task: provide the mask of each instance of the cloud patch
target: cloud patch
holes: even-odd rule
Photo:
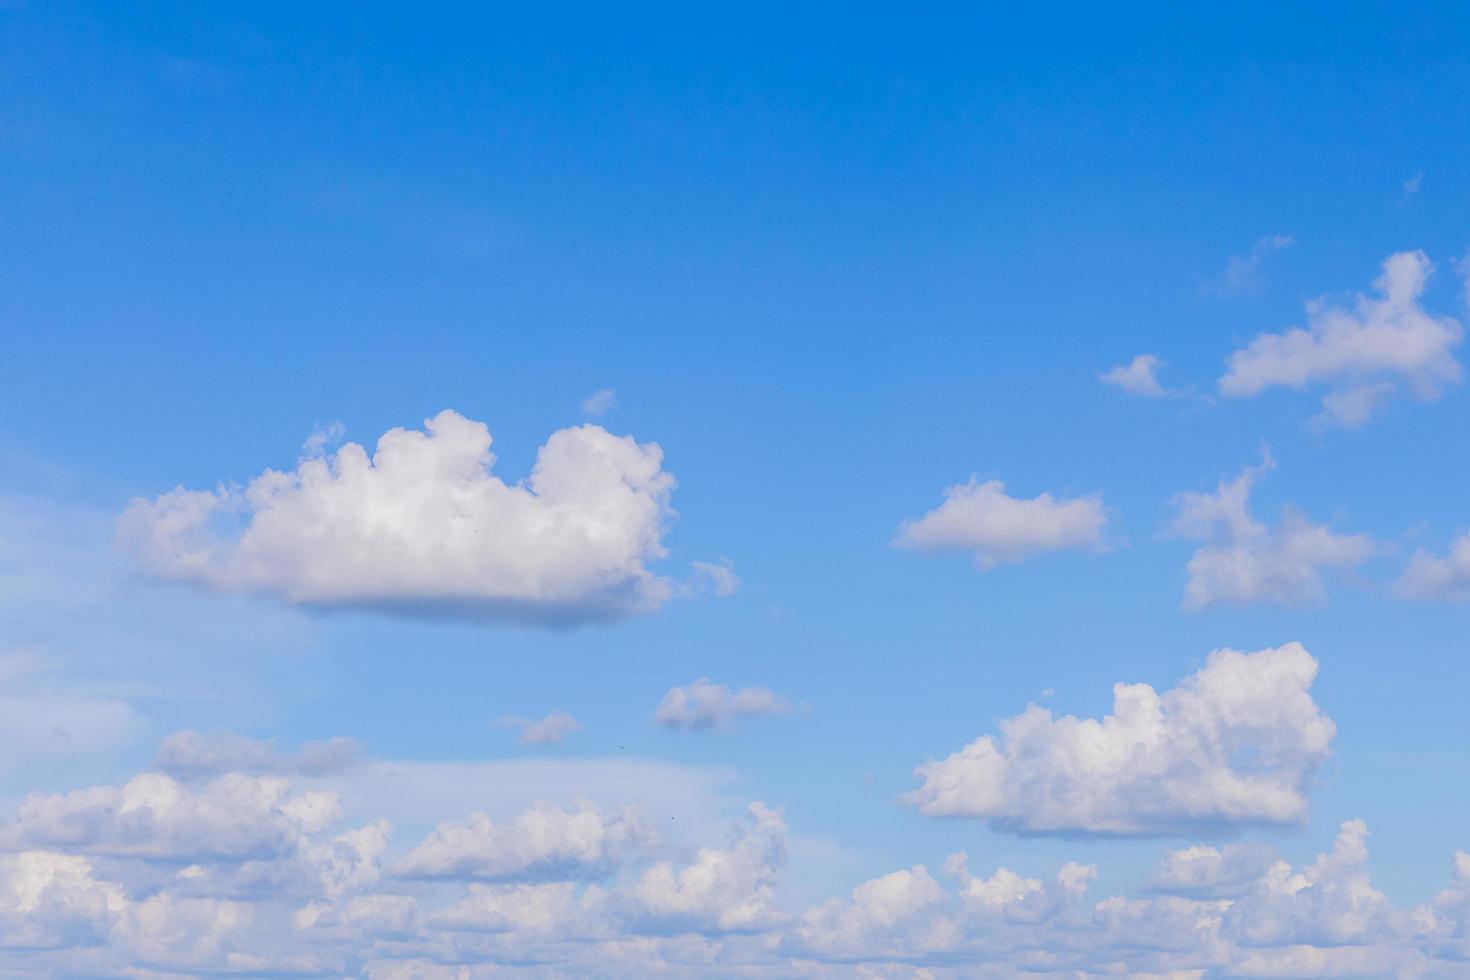
[[[1261,335],[1229,356],[1226,371],[1217,384],[1225,397],[1253,397],[1272,387],[1302,388],[1315,385],[1328,387],[1319,421],[1351,428],[1365,424],[1385,400],[1405,388],[1420,400],[1432,400],[1461,379],[1461,366],[1453,352],[1463,338],[1463,327],[1455,318],[1429,313],[1420,303],[1434,266],[1422,251],[1405,251],[1388,256],[1374,285],[1377,296],[1358,295],[1349,306],[1334,306],[1322,298],[1306,304],[1307,326]]]
[[[304,458],[293,471],[267,470],[244,486],[201,491],[179,488],[149,500],[135,499],[119,522],[119,540],[147,574],[227,592],[270,595],[294,605],[324,610],[355,609],[410,616],[453,617],[483,622],[565,626],[619,618],[656,609],[673,595],[673,586],[646,566],[665,555],[662,540],[674,478],[662,469],[661,449],[587,425],[557,431],[540,449],[528,480],[510,485],[494,474],[490,432],[484,424],[444,410],[420,430],[394,429],[382,435],[372,456],[359,444],[347,443],[330,455]]]
[[[794,709],[788,701],[763,687],[755,686],[736,689],[701,678],[689,685],[671,688],[664,696],[654,714],[656,725],[678,731],[731,730],[746,719],[788,714]]]
[[[1187,609],[1200,610],[1217,605],[1244,605],[1258,603],[1301,605],[1326,599],[1323,570],[1350,571],[1369,559],[1379,549],[1370,537],[1360,534],[1337,534],[1324,524],[1314,524],[1294,508],[1286,508],[1279,524],[1271,528],[1257,521],[1250,511],[1249,496],[1257,480],[1276,466],[1269,453],[1258,466],[1246,468],[1235,480],[1221,481],[1215,492],[1185,492],[1173,497],[1174,516],[1166,534],[1203,544],[1189,559],[1184,604]]]
[[[1059,500],[1046,491],[1030,499],[1009,496],[1000,480],[981,483],[973,476],[968,483],[948,487],[943,504],[920,518],[902,523],[895,544],[900,548],[928,552],[961,551],[972,555],[977,566],[984,571],[1003,563],[1018,562],[1042,553],[1063,550],[1104,550],[1103,529],[1108,519],[1100,494]]]
[[[552,711],[542,719],[532,719],[511,715],[501,718],[499,724],[504,727],[513,727],[521,729],[516,740],[519,744],[556,744],[582,727],[570,713],[558,709]]]
[[[1100,719],[1057,716],[1037,705],[999,723],[1000,736],[984,735],[946,758],[921,765],[915,771],[922,782],[905,800],[929,816],[984,818],[997,830],[1026,834],[1152,835],[1244,825],[1296,825],[1305,818],[1311,777],[1328,755],[1336,727],[1310,696],[1318,662],[1298,643],[1250,653],[1224,649],[1213,652],[1199,671],[1161,694],[1148,684],[1115,684],[1112,713]]]

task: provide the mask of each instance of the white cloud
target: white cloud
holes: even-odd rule
[[[1262,266],[1270,255],[1294,244],[1294,236],[1287,234],[1275,234],[1258,239],[1246,254],[1233,256],[1228,259],[1224,272],[1213,282],[1206,287],[1206,292],[1222,296],[1259,292],[1263,284]]]
[[[758,802],[749,807],[749,825],[729,848],[701,847],[692,863],[680,869],[669,862],[657,863],[642,874],[630,893],[644,916],[658,924],[691,926],[719,931],[750,929],[771,922],[775,916],[775,884],[780,868],[784,864],[786,825],[780,813]]]
[[[0,828],[0,846],[12,848],[53,848],[88,854],[176,860],[278,856],[293,851],[302,837],[332,824],[341,812],[333,795],[315,792],[291,795],[285,778],[229,773],[199,784],[182,783],[163,773],[142,773],[120,787],[102,786],[60,794],[32,794],[23,801],[13,822]]]
[[[442,823],[419,845],[394,866],[393,873],[402,877],[428,879],[468,879],[492,881],[552,880],[594,877],[607,873],[624,854],[657,847],[658,838],[640,809],[631,808],[606,813],[587,801],[571,811],[549,804],[540,804],[499,825],[485,813],[476,811],[463,821]]]
[[[425,423],[425,431],[393,429],[382,436],[371,458],[361,445],[348,443],[326,458],[304,458],[293,472],[265,471],[245,486],[206,491],[176,489],[151,500],[135,500],[119,522],[119,538],[147,573],[223,591],[274,595],[290,603],[322,609],[353,608],[408,615],[453,616],[483,621],[565,625],[625,616],[654,609],[673,595],[671,583],[649,571],[645,563],[665,556],[661,541],[674,479],[661,469],[661,450],[588,424],[555,432],[541,448],[527,483],[507,484],[492,473],[491,435],[485,425],[446,410]]]
[[[599,866],[600,879],[491,884],[444,879],[422,884],[379,873],[391,830],[383,820],[341,832],[327,818],[297,824],[290,849],[216,848],[210,859],[182,867],[178,856],[197,848],[168,846],[98,857],[78,850],[96,844],[98,832],[39,848],[7,839],[0,853],[0,972],[8,976],[212,974],[365,976],[377,980],[470,980],[514,973],[532,976],[766,976],[958,978],[1125,976],[1174,980],[1207,976],[1456,976],[1464,974],[1470,913],[1470,855],[1457,853],[1450,885],[1421,907],[1394,907],[1368,877],[1367,827],[1347,820],[1328,852],[1297,867],[1248,845],[1186,847],[1168,853],[1159,875],[1142,895],[1094,894],[1097,870],[1071,861],[1042,874],[1004,868],[972,875],[965,855],[952,855],[939,876],[919,864],[859,883],[844,895],[802,910],[781,903],[787,829],[781,814],[757,802],[725,844],[704,844],[677,861],[635,847]],[[178,819],[153,810],[127,819],[160,840],[178,840]],[[197,809],[229,795],[196,782],[173,790]],[[1251,699],[1216,707],[1233,719],[1251,715]],[[96,825],[116,824],[119,808],[102,806]],[[259,806],[237,807],[246,821],[257,819]],[[275,798],[288,801],[300,795],[288,788]]]
[[[1300,388],[1313,384],[1329,385],[1323,418],[1348,426],[1364,424],[1377,404],[1404,385],[1419,399],[1436,399],[1445,385],[1459,382],[1462,368],[1452,352],[1462,339],[1464,329],[1455,318],[1428,313],[1419,302],[1434,267],[1422,251],[1396,253],[1386,259],[1375,285],[1380,297],[1357,296],[1351,307],[1337,307],[1319,299],[1307,305],[1307,327],[1259,335],[1245,347],[1231,354],[1218,388],[1227,397],[1251,397],[1273,386]]]
[[[742,580],[735,574],[734,565],[730,559],[722,557],[718,563],[695,561],[690,563],[696,574],[697,583],[695,587],[696,592],[701,584],[718,596],[725,597],[732,595],[738,590]]]
[[[1165,397],[1175,393],[1162,386],[1157,377],[1157,371],[1164,365],[1159,357],[1151,354],[1138,354],[1128,364],[1115,366],[1100,376],[1101,383],[1117,387],[1129,393],[1146,397]]]
[[[676,730],[693,731],[714,729],[729,730],[744,719],[786,714],[792,710],[790,703],[764,687],[755,686],[735,689],[700,678],[688,686],[671,688],[665,695],[655,712],[654,720],[657,725]]]
[[[1402,185],[1402,196],[1403,200],[1407,200],[1418,194],[1422,187],[1423,172],[1419,172],[1407,180]]]
[[[185,778],[219,774],[232,771],[255,773],[297,773],[305,775],[324,775],[350,767],[356,761],[357,745],[353,740],[339,737],[319,742],[306,743],[297,752],[282,752],[270,743],[223,731],[202,733],[184,729],[165,738],[154,761],[154,767],[176,777]]]
[[[552,711],[542,719],[536,720],[513,715],[504,717],[499,721],[502,726],[520,728],[516,741],[521,744],[556,744],[582,727],[571,714],[558,709]]]
[[[1203,668],[1163,694],[1146,684],[1115,684],[1113,713],[1101,719],[1058,717],[1034,704],[1021,714],[1000,722],[1000,737],[985,735],[948,757],[916,768],[923,784],[905,799],[926,815],[983,817],[996,829],[1022,833],[1163,834],[1244,824],[1296,824],[1305,819],[1310,778],[1328,755],[1335,727],[1309,695],[1318,662],[1298,643],[1248,654],[1226,649],[1213,652]]]
[[[994,480],[981,483],[973,476],[969,482],[947,488],[943,504],[917,520],[902,523],[896,543],[899,547],[923,551],[963,551],[972,553],[979,568],[988,569],[1002,563],[1019,561],[1043,552],[1070,549],[1103,550],[1102,530],[1108,519],[1100,495],[1058,500],[1046,491],[1029,500],[1006,495],[1003,483]]]
[[[1397,584],[1398,595],[1412,599],[1461,603],[1470,602],[1470,532],[1464,532],[1454,540],[1447,555],[1440,557],[1422,549],[1416,552]]]
[[[1174,518],[1168,530],[1171,535],[1203,543],[1189,561],[1184,606],[1197,610],[1220,604],[1280,603],[1299,604],[1321,601],[1327,594],[1320,574],[1324,569],[1351,570],[1370,558],[1378,548],[1369,536],[1336,534],[1325,525],[1314,524],[1295,510],[1287,507],[1279,524],[1269,528],[1256,520],[1249,509],[1249,497],[1255,482],[1275,465],[1268,454],[1259,466],[1246,468],[1235,480],[1221,482],[1214,493],[1186,492],[1173,497]]]
[[[605,414],[616,405],[616,391],[611,388],[603,388],[594,392],[583,401],[581,406],[583,413],[589,416],[598,417]]]

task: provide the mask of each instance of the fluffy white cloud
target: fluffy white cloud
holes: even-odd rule
[[[0,846],[11,848],[52,848],[87,854],[178,860],[191,859],[274,857],[293,851],[304,836],[318,831],[336,821],[341,811],[334,795],[318,792],[290,793],[286,778],[229,773],[199,784],[182,783],[163,773],[142,773],[121,786],[101,786],[59,794],[32,794],[22,802],[12,823],[0,828]]]
[[[447,410],[426,422],[423,432],[396,428],[382,435],[372,456],[359,444],[347,443],[330,456],[304,458],[292,472],[265,471],[243,488],[223,487],[213,491],[176,489],[151,500],[134,500],[119,522],[119,538],[146,572],[223,591],[274,595],[294,604],[319,608],[361,608],[391,613],[539,624],[569,624],[620,617],[653,609],[673,595],[672,585],[645,566],[665,554],[661,541],[674,479],[662,469],[661,450],[589,425],[559,430],[547,440],[526,483],[508,484],[492,473],[491,435],[485,425]]]
[[[544,802],[499,825],[483,812],[472,813],[464,822],[444,822],[394,867],[394,874],[404,877],[428,879],[549,880],[595,877],[607,873],[623,855],[657,847],[658,839],[641,810],[629,808],[606,813],[586,801],[570,811]]]
[[[1470,531],[1457,536],[1446,556],[1440,557],[1423,550],[1417,551],[1397,585],[1398,593],[1407,598],[1461,603],[1470,601]]]
[[[655,724],[675,730],[694,731],[714,729],[730,730],[742,719],[785,714],[792,710],[790,703],[763,687],[755,686],[737,689],[711,682],[708,678],[700,678],[689,685],[670,689],[659,704],[654,716]]]
[[[1323,569],[1348,570],[1362,564],[1378,550],[1370,537],[1360,534],[1336,534],[1325,525],[1315,524],[1289,507],[1276,527],[1266,527],[1252,516],[1248,500],[1255,482],[1275,465],[1268,455],[1260,466],[1246,468],[1235,480],[1221,482],[1214,493],[1188,492],[1176,495],[1172,502],[1175,512],[1169,534],[1203,543],[1188,562],[1185,608],[1200,610],[1216,604],[1246,604],[1262,602],[1300,604],[1323,600],[1326,594],[1321,575]]]
[[[700,848],[693,862],[679,869],[669,862],[658,863],[644,872],[630,894],[645,918],[659,924],[693,926],[721,931],[750,929],[771,922],[775,916],[775,883],[784,860],[786,825],[780,813],[758,802],[749,807],[750,825],[729,848]]]
[[[943,504],[917,520],[903,522],[896,543],[901,548],[925,551],[963,551],[973,553],[977,565],[984,570],[1005,562],[1019,561],[1039,553],[1068,549],[1103,550],[1102,530],[1108,518],[1100,495],[1058,500],[1046,491],[1029,500],[1008,496],[1001,481],[980,482],[973,476],[969,482],[947,488]]]
[[[1222,394],[1233,397],[1251,397],[1273,386],[1301,388],[1311,384],[1329,385],[1323,418],[1346,426],[1361,425],[1371,414],[1375,405],[1404,384],[1419,399],[1435,399],[1445,385],[1460,381],[1461,367],[1453,352],[1463,337],[1463,328],[1455,318],[1428,313],[1419,302],[1434,267],[1422,251],[1396,253],[1388,257],[1375,284],[1379,297],[1357,296],[1351,308],[1337,307],[1320,300],[1307,304],[1307,327],[1259,335],[1249,345],[1231,354],[1218,385]]]
[[[1164,397],[1170,395],[1171,391],[1162,386],[1157,377],[1158,369],[1164,365],[1160,358],[1151,354],[1138,354],[1128,364],[1115,366],[1100,376],[1101,383],[1117,387],[1129,393],[1146,397]]]
[[[523,744],[556,744],[582,727],[570,713],[558,709],[550,712],[542,719],[531,719],[513,715],[504,717],[499,721],[502,726],[520,728],[516,742]]]
[[[1273,863],[1269,849],[1249,844],[1233,844],[1220,848],[1201,844],[1170,851],[1165,854],[1157,873],[1148,886],[1152,892],[1178,894],[1204,898],[1234,897],[1254,881]]]
[[[90,945],[103,939],[124,903],[122,889],[114,883],[96,880],[91,860],[82,856],[46,851],[28,851],[0,856],[0,949],[43,949]]]
[[[1256,652],[1214,651],[1200,670],[1163,694],[1146,684],[1115,684],[1113,713],[1101,719],[1058,717],[1037,705],[1000,723],[1000,737],[985,735],[944,759],[916,768],[923,784],[906,798],[926,815],[984,817],[997,829],[1025,833],[1164,834],[1199,827],[1244,824],[1296,824],[1305,817],[1310,778],[1328,754],[1335,727],[1309,695],[1318,663],[1299,643]]]
[[[197,848],[123,848],[121,857],[83,854],[99,836],[39,849],[7,837],[0,849],[0,975],[316,975],[459,980],[499,976],[765,976],[959,978],[1122,976],[1177,979],[1210,976],[1319,976],[1448,977],[1465,975],[1470,904],[1470,855],[1456,854],[1451,884],[1422,907],[1395,908],[1369,879],[1366,826],[1347,820],[1329,852],[1297,867],[1246,844],[1170,851],[1148,892],[1094,896],[1095,868],[1070,862],[1042,875],[1001,868],[973,875],[964,854],[952,855],[939,876],[918,865],[874,878],[804,911],[783,906],[780,893],[787,829],[780,813],[756,803],[728,844],[702,846],[681,861],[667,861],[635,848],[609,863],[598,882],[411,882],[378,873],[391,830],[382,820],[342,832],[324,818],[296,824],[290,849],[220,848],[205,862],[181,867],[174,855]],[[177,818],[157,819],[155,837],[178,839]],[[1251,715],[1252,698],[1216,707],[1232,717]],[[179,793],[219,796],[207,783],[178,784]],[[289,869],[288,888],[262,866]]]
[[[184,729],[165,738],[154,761],[155,768],[180,778],[204,776],[234,771],[254,773],[273,772],[320,776],[343,770],[354,763],[358,746],[353,740],[341,737],[305,744],[295,752],[283,752],[270,743],[225,731],[203,733]]]

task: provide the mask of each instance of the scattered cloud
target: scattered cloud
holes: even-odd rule
[[[1336,534],[1325,525],[1313,524],[1297,510],[1287,507],[1279,524],[1271,528],[1258,522],[1250,512],[1249,497],[1256,480],[1276,466],[1268,452],[1260,465],[1246,468],[1236,479],[1221,482],[1214,493],[1192,492],[1177,494],[1172,502],[1175,513],[1167,534],[1203,543],[1189,560],[1184,606],[1195,611],[1220,604],[1273,603],[1291,605],[1322,601],[1327,596],[1321,573],[1324,569],[1351,570],[1364,562],[1378,550],[1369,536]]]
[[[600,877],[608,873],[626,852],[651,850],[660,842],[643,812],[635,807],[605,813],[585,800],[571,811],[543,802],[499,826],[484,812],[473,813],[463,821],[444,822],[394,866],[393,874],[405,878],[497,881],[562,880]]]
[[[1294,244],[1294,234],[1276,234],[1259,238],[1247,253],[1230,257],[1222,274],[1206,286],[1205,292],[1220,296],[1258,293],[1264,284],[1263,265],[1268,257]]]
[[[788,714],[792,709],[790,703],[764,687],[753,686],[735,690],[701,677],[689,685],[670,689],[659,704],[654,716],[655,723],[663,727],[682,731],[731,730],[743,719]]]
[[[293,472],[265,471],[243,488],[223,486],[215,491],[176,489],[151,500],[135,500],[119,522],[119,538],[147,573],[220,591],[272,595],[292,604],[319,609],[360,609],[399,615],[455,617],[484,622],[563,626],[614,619],[655,609],[673,595],[671,583],[648,570],[647,562],[665,556],[661,541],[674,479],[661,469],[661,449],[587,425],[557,431],[542,447],[526,484],[507,484],[490,472],[495,462],[488,427],[447,410],[426,422],[424,431],[393,429],[380,438],[375,455],[350,442],[329,456],[303,459]]]
[[[1161,694],[1148,684],[1115,684],[1113,712],[1101,719],[1058,717],[1038,705],[1000,723],[1000,736],[983,736],[948,757],[915,769],[923,784],[905,799],[926,815],[985,818],[996,830],[1030,834],[1148,835],[1251,824],[1292,825],[1305,819],[1310,778],[1328,755],[1335,727],[1309,695],[1318,662],[1298,643],[1252,653],[1224,649],[1213,652],[1202,669]]]
[[[358,747],[355,741],[341,737],[305,744],[296,752],[283,752],[270,743],[229,732],[199,732],[184,729],[165,738],[154,761],[154,768],[178,778],[196,778],[230,772],[294,774],[320,776],[344,770],[354,764],[357,758]]]
[[[1402,185],[1402,194],[1401,201],[1407,201],[1416,196],[1421,190],[1423,177],[1423,173],[1419,172],[1407,180]]]
[[[722,556],[717,563],[698,561],[690,562],[695,574],[691,589],[695,591],[707,589],[716,596],[725,597],[732,595],[739,589],[742,579],[735,573],[733,561]]]
[[[1434,268],[1422,250],[1390,255],[1374,285],[1380,296],[1358,295],[1349,307],[1334,306],[1321,298],[1306,305],[1308,327],[1261,335],[1228,357],[1226,373],[1218,380],[1221,393],[1229,397],[1252,397],[1272,387],[1302,388],[1312,384],[1328,386],[1320,420],[1347,427],[1362,426],[1386,399],[1405,387],[1421,401],[1437,398],[1445,386],[1460,381],[1461,367],[1453,352],[1463,337],[1463,326],[1452,317],[1431,314],[1419,303]]]
[[[1410,599],[1459,603],[1470,602],[1470,532],[1464,532],[1453,541],[1447,555],[1441,557],[1421,549],[1414,554],[1406,570],[1397,583],[1396,590],[1400,596]]]
[[[1009,497],[1000,481],[993,480],[981,483],[973,476],[968,483],[947,488],[943,504],[918,519],[902,523],[895,544],[901,548],[930,552],[962,551],[971,553],[979,569],[989,569],[1003,563],[1021,561],[1045,552],[1074,549],[1104,551],[1102,532],[1108,518],[1100,495],[1058,500],[1046,491],[1031,499]]]
[[[1117,365],[1099,376],[1102,383],[1117,387],[1131,394],[1147,397],[1167,397],[1178,394],[1162,386],[1157,377],[1158,370],[1163,366],[1163,361],[1154,354],[1138,354],[1127,365]]]
[[[977,874],[964,853],[951,855],[938,873],[918,864],[860,882],[842,895],[805,908],[782,905],[789,830],[780,811],[756,801],[740,820],[677,856],[664,855],[649,830],[664,814],[539,804],[497,823],[479,814],[443,823],[396,860],[391,848],[395,828],[384,818],[346,825],[336,798],[302,791],[283,778],[227,772],[214,781],[176,782],[147,772],[123,785],[32,798],[0,839],[0,959],[16,975],[348,975],[372,978],[481,978],[512,971],[611,977],[760,975],[964,977],[1055,976],[1455,976],[1470,949],[1470,854],[1455,853],[1449,885],[1420,906],[1397,907],[1371,882],[1365,823],[1345,820],[1328,851],[1296,867],[1258,844],[1193,845],[1166,852],[1155,876],[1138,895],[1097,893],[1098,868],[1072,860],[1034,874],[999,866]],[[1252,724],[1254,700],[1241,695],[1213,705],[1223,726]],[[1255,677],[1245,687],[1272,692],[1279,678]]]
[[[542,719],[537,720],[512,715],[503,717],[499,722],[502,726],[520,728],[516,742],[523,744],[556,744],[582,727],[571,714],[558,709],[552,711]]]
[[[599,417],[605,414],[616,405],[616,391],[611,388],[604,388],[596,391],[584,400],[581,407],[584,414],[593,417]]]

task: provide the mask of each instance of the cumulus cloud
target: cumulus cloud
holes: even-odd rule
[[[1406,598],[1430,601],[1441,601],[1459,603],[1470,602],[1470,532],[1465,532],[1454,540],[1447,555],[1440,557],[1422,549],[1416,552],[1397,584],[1397,593]]]
[[[779,871],[785,860],[786,823],[780,813],[758,802],[749,807],[749,824],[729,848],[701,847],[692,863],[678,869],[670,862],[660,862],[642,873],[631,893],[644,918],[666,927],[678,925],[701,927],[716,931],[748,930],[775,920],[775,885]]]
[[[503,717],[499,722],[502,726],[520,728],[516,742],[523,744],[556,744],[582,727],[571,714],[558,709],[552,711],[543,718],[538,720],[511,715]]]
[[[428,837],[394,866],[394,874],[405,878],[484,880],[488,881],[549,880],[596,877],[607,872],[626,853],[652,849],[659,841],[642,811],[633,807],[606,813],[587,801],[570,811],[545,802],[498,825],[486,813],[476,812],[463,821],[441,823]]]
[[[119,522],[119,540],[148,574],[222,591],[271,595],[300,606],[322,609],[352,608],[407,615],[462,617],[478,621],[565,625],[617,618],[657,608],[674,593],[671,584],[646,566],[665,554],[661,541],[675,480],[663,470],[661,449],[587,425],[559,430],[542,446],[528,481],[511,485],[492,473],[491,433],[484,424],[446,410],[425,423],[424,431],[393,429],[380,437],[374,455],[352,442],[330,455],[304,458],[293,472],[265,471],[245,486],[199,491],[179,488],[149,500],[134,500]]]
[[[355,762],[358,746],[352,739],[338,737],[323,741],[307,743],[295,752],[283,752],[270,743],[225,731],[202,733],[184,729],[165,738],[155,758],[154,768],[180,778],[207,776],[233,771],[251,773],[298,773],[303,775],[320,776],[346,769]]]
[[[1399,252],[1386,259],[1375,285],[1378,297],[1357,296],[1350,307],[1339,307],[1320,299],[1307,304],[1307,325],[1278,333],[1264,333],[1229,356],[1226,373],[1219,380],[1220,393],[1232,397],[1252,397],[1271,387],[1328,386],[1320,420],[1350,427],[1364,424],[1384,400],[1405,387],[1420,400],[1436,399],[1446,385],[1459,382],[1462,368],[1453,353],[1463,336],[1463,326],[1452,317],[1432,314],[1423,308],[1420,301],[1434,267],[1422,251]]]
[[[947,488],[943,504],[919,519],[902,523],[896,543],[897,547],[923,551],[962,551],[972,553],[978,568],[988,569],[1002,563],[1020,561],[1044,552],[1069,549],[1104,550],[1102,532],[1108,518],[1100,495],[1058,500],[1046,491],[1031,499],[1010,497],[1000,481],[980,482],[973,476],[968,483]]]
[[[1294,244],[1294,236],[1289,234],[1275,234],[1259,238],[1247,253],[1229,257],[1224,271],[1204,291],[1220,296],[1227,296],[1259,292],[1264,282],[1263,266],[1268,257]]]
[[[793,709],[789,702],[765,688],[757,686],[736,689],[701,678],[689,685],[669,689],[655,711],[654,722],[660,726],[680,731],[731,730],[743,719],[786,714]]]
[[[1370,880],[1366,825],[1345,820],[1328,852],[1296,867],[1261,848],[1193,846],[1170,851],[1156,880],[1141,894],[1096,894],[1097,868],[1074,861],[1034,874],[1001,866],[973,874],[965,854],[952,854],[938,874],[919,864],[861,881],[843,895],[801,910],[780,902],[788,831],[780,812],[757,802],[722,844],[707,842],[674,861],[638,847],[594,859],[598,878],[493,882],[445,877],[418,883],[380,872],[391,829],[383,820],[343,830],[329,812],[293,824],[288,847],[213,847],[209,859],[184,864],[179,819],[152,803],[130,818],[103,800],[87,833],[51,835],[44,847],[10,837],[0,841],[0,971],[20,976],[216,975],[331,975],[393,980],[473,980],[513,972],[536,976],[775,976],[1001,978],[1026,975],[1167,977],[1236,976],[1454,976],[1464,972],[1470,921],[1470,854],[1456,853],[1449,885],[1421,907],[1395,907]],[[229,795],[211,783],[175,783],[176,809],[212,810]],[[523,841],[567,840],[564,820],[578,811],[563,811],[539,833],[514,817],[495,828],[531,829]],[[127,847],[93,847],[123,819],[131,822]],[[267,793],[281,808],[302,794],[289,787]],[[260,819],[261,806],[236,807],[247,822]],[[201,820],[216,835],[221,819],[217,813]],[[1250,715],[1248,704],[1235,703],[1227,714]],[[220,779],[266,780],[235,772]],[[478,837],[465,851],[483,856]]]
[[[1195,611],[1219,604],[1277,603],[1290,605],[1321,601],[1326,597],[1321,571],[1354,569],[1378,550],[1370,537],[1360,534],[1337,534],[1325,525],[1313,524],[1302,513],[1287,507],[1279,524],[1271,528],[1258,522],[1250,512],[1249,496],[1257,480],[1276,466],[1268,454],[1260,465],[1246,468],[1235,480],[1221,481],[1215,492],[1185,492],[1173,497],[1174,516],[1167,533],[1203,543],[1189,560],[1184,605]]]
[[[12,823],[0,828],[0,848],[57,848],[83,854],[168,859],[172,860],[277,856],[294,850],[302,837],[326,827],[341,815],[336,797],[320,792],[290,793],[288,779],[230,772],[198,785],[184,784],[163,773],[142,773],[120,787],[102,786],[60,794],[32,794],[22,802]]]
[[[944,759],[917,767],[922,785],[905,799],[927,815],[984,818],[997,830],[1024,833],[1137,835],[1178,833],[1192,828],[1215,829],[1244,824],[1292,825],[1305,819],[1310,778],[1328,755],[1336,727],[1310,696],[1318,662],[1298,643],[1250,653],[1224,649],[1213,652],[1200,670],[1162,694],[1147,684],[1115,684],[1113,713],[1100,719],[1059,716],[1033,705],[1020,715],[1000,721],[1000,737],[985,735]]]
[[[1115,366],[1099,376],[1102,383],[1117,387],[1131,394],[1147,397],[1166,397],[1176,393],[1161,385],[1157,377],[1157,373],[1164,363],[1155,354],[1138,354],[1128,364]]]

